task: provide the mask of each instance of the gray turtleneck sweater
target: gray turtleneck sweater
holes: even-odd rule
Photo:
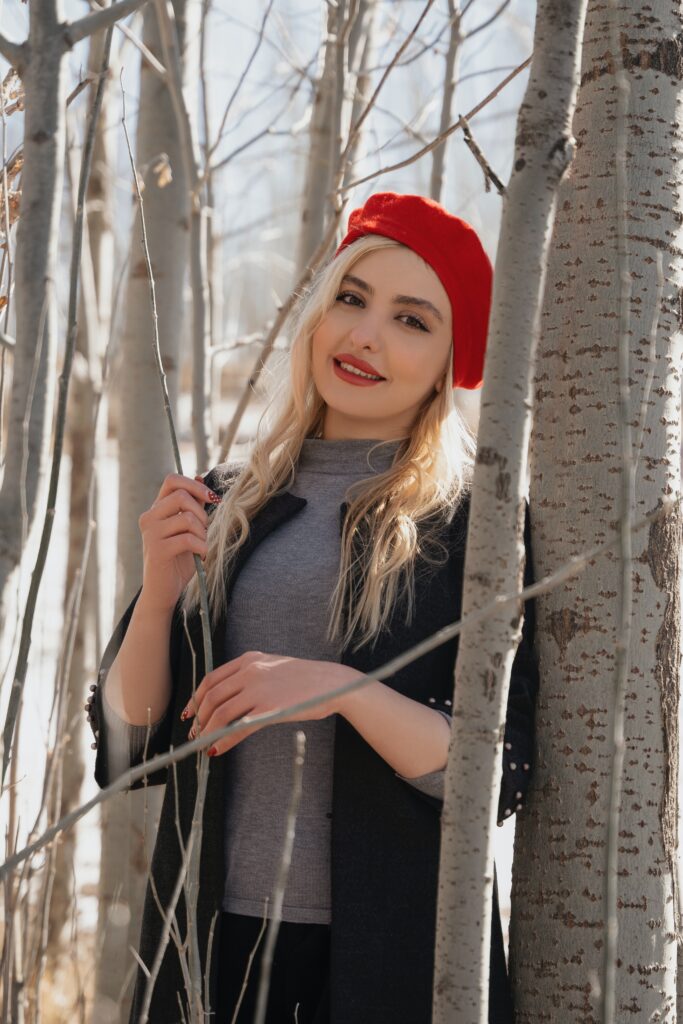
[[[263,539],[250,556],[235,582],[227,616],[227,661],[249,650],[321,661],[340,662],[340,647],[325,638],[331,595],[338,577],[340,553],[339,509],[351,484],[389,468],[401,440],[388,441],[370,453],[377,441],[305,439],[290,492],[308,500],[302,510]],[[306,736],[303,788],[283,908],[284,921],[330,923],[330,849],[334,720],[332,716],[318,721],[274,724],[247,737],[227,752],[224,842],[226,869],[223,910],[262,918],[267,897],[270,905],[284,841],[287,810],[290,798],[295,733],[302,729]],[[104,699],[105,727],[108,731],[110,782],[126,769],[137,750],[144,747],[146,727],[130,726],[119,718]],[[443,795],[443,770],[404,781],[430,794]]]

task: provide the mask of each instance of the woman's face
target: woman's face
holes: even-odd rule
[[[402,246],[366,254],[355,263],[342,281],[336,299],[312,337],[312,371],[316,387],[326,404],[323,437],[328,439],[367,438],[388,440],[408,436],[418,410],[426,396],[443,387],[452,341],[452,318],[448,296],[436,273],[409,248]],[[383,377],[378,383],[345,371],[339,361],[344,362],[361,361],[361,367]]]

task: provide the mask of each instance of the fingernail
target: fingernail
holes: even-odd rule
[[[211,757],[216,755],[217,753],[217,748],[214,744],[212,747],[207,750],[207,756]]]
[[[209,502],[215,504],[219,503],[223,500],[220,495],[213,491],[209,491],[208,494]]]
[[[190,709],[188,705],[181,713],[181,720],[186,720],[190,715]]]

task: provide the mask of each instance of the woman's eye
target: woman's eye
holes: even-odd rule
[[[411,314],[407,314],[406,316],[408,320],[412,320],[417,324],[418,328],[424,331],[428,331],[428,328],[424,322],[420,318],[415,316]]]
[[[342,301],[346,298],[356,299],[361,302],[360,298],[353,293],[347,292],[343,292],[337,295],[337,301]],[[350,304],[345,302],[344,302],[344,304]]]
[[[347,291],[338,294],[336,300],[341,302],[346,305],[356,305],[356,303],[363,304],[363,300],[355,294]],[[413,321],[407,326],[413,326],[420,330],[429,332],[429,329],[422,319],[417,316],[410,314],[402,314],[401,316],[406,318],[406,321]],[[354,302],[347,302],[346,299],[357,300]]]

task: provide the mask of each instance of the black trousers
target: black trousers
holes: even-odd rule
[[[329,958],[330,942],[330,925],[304,924],[284,921],[280,923],[272,964],[265,1024],[329,1024],[330,1015]],[[250,955],[256,944],[262,925],[260,918],[223,912],[222,917],[218,961],[218,987],[216,1015],[211,1018],[212,1024],[231,1024],[243,985]],[[492,931],[489,1000],[489,1024],[512,1024],[513,1012],[506,967],[502,934],[496,898]],[[262,955],[266,934],[265,930],[254,955],[235,1024],[253,1024],[256,1007]]]
[[[279,927],[271,969],[266,1018],[266,1024],[329,1024],[329,961],[330,925],[282,921]],[[222,912],[218,964],[218,991],[215,1024],[231,1024],[243,985],[250,955],[256,944],[262,925],[261,918]],[[265,929],[253,958],[235,1024],[252,1024],[255,1015],[262,957],[266,936]]]

